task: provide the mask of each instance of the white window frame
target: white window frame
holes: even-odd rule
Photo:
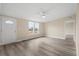
[[[40,23],[39,22],[29,21],[28,24],[28,29],[30,32],[29,27],[29,22],[33,22],[34,23],[33,28],[32,34],[33,33],[40,33],[39,32],[39,27],[37,32],[35,30],[35,24],[38,23],[40,28]]]

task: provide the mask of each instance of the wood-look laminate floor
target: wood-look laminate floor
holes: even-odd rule
[[[34,39],[32,40],[24,41],[16,43],[5,45],[4,46],[0,46],[0,56],[75,56],[76,55],[76,51],[74,41],[71,39],[65,39],[67,40],[59,39],[45,37],[41,37],[41,38]]]

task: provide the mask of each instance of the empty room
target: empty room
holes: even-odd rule
[[[79,4],[77,3],[0,3],[0,56],[75,56],[79,55],[79,38],[78,40],[79,36],[79,26],[78,28],[79,24]]]

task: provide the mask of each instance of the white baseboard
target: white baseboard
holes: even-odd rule
[[[64,39],[66,38],[62,37],[52,36],[46,35],[46,37],[55,38],[66,40]]]

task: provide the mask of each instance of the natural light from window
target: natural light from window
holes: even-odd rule
[[[39,33],[39,24],[40,23],[36,22],[29,21],[28,24],[29,31],[33,33]]]

